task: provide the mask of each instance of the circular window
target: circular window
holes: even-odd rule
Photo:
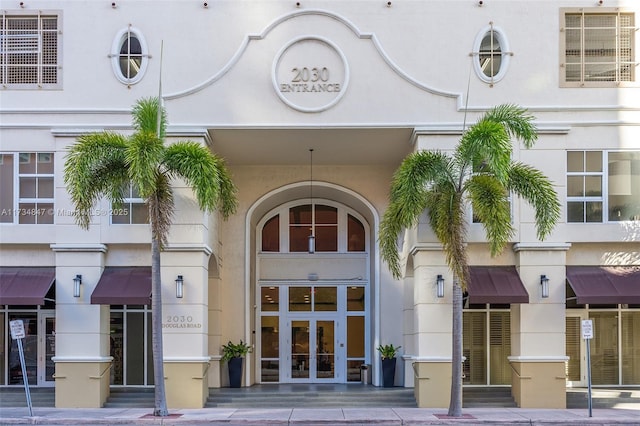
[[[118,80],[125,84],[134,84],[141,80],[147,68],[149,55],[146,43],[141,33],[135,28],[129,27],[120,31],[115,38],[112,47],[111,57],[113,71]]]
[[[474,68],[479,78],[483,81],[492,84],[501,80],[506,73],[509,61],[512,54],[509,50],[507,40],[503,32],[494,26],[490,25],[482,29],[476,38],[473,51],[474,63]]]

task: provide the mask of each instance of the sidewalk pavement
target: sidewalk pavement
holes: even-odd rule
[[[33,407],[33,416],[30,418],[28,408],[0,408],[0,425],[30,424],[37,425],[177,425],[309,425],[427,425],[516,425],[640,425],[640,407],[636,404],[628,404],[630,406],[612,409],[593,409],[591,418],[587,409],[532,409],[510,408],[469,408],[463,410],[463,418],[446,418],[447,409],[395,408],[339,408],[249,409],[223,408],[181,409],[169,410],[170,415],[166,417],[153,417],[152,409],[138,408],[62,409]]]

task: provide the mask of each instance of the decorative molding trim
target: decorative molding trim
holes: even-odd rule
[[[555,243],[551,242],[547,243],[543,242],[536,243],[515,243],[513,246],[513,252],[528,251],[567,251],[571,248],[572,244],[570,243]]]
[[[441,243],[420,243],[415,245],[410,248],[409,253],[410,255],[414,255],[418,253],[420,251],[442,251],[443,247]]]
[[[102,132],[106,130],[112,131],[116,130],[125,131],[132,131],[132,127],[125,127],[120,125],[116,126],[112,126],[96,125],[97,126],[77,127],[70,128],[58,127],[51,128],[52,135],[56,137],[78,137],[90,133],[95,133]],[[207,129],[202,127],[178,126],[170,127],[167,128],[165,133],[166,137],[200,137],[208,140],[210,137]]]
[[[94,244],[72,243],[65,243],[63,244],[50,244],[51,250],[55,252],[100,252],[105,253],[108,249],[107,245],[103,244]]]
[[[163,251],[168,252],[202,252],[208,255],[212,255],[213,251],[208,245],[204,244],[169,244],[164,247]]]
[[[402,70],[389,56],[382,46],[375,33],[366,33],[361,31],[353,22],[342,16],[326,10],[318,9],[306,9],[295,11],[278,17],[265,27],[260,33],[247,35],[243,40],[236,52],[226,64],[216,73],[203,82],[192,87],[179,92],[163,95],[163,99],[169,100],[176,99],[196,93],[213,84],[219,80],[231,70],[238,62],[243,55],[251,41],[257,41],[265,39],[268,34],[277,26],[287,21],[301,16],[310,15],[324,16],[343,24],[360,39],[366,40],[370,40],[380,56],[389,67],[399,76],[403,79],[419,89],[437,95],[456,99],[458,109],[462,108],[462,94],[443,91],[433,88],[415,79]]]

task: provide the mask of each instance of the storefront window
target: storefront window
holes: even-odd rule
[[[125,305],[117,310],[112,309],[110,325],[110,342],[111,346],[110,353],[113,358],[113,362],[111,374],[111,385],[153,385],[153,364],[151,334],[151,311],[146,307],[129,307]]]
[[[37,327],[37,313],[16,313],[9,315],[9,321],[22,319],[25,331],[25,338],[22,339],[23,350],[28,382],[30,386],[37,386],[38,350]],[[8,356],[9,360],[9,376],[8,385],[23,385],[23,381],[19,350],[17,340],[11,339]]]

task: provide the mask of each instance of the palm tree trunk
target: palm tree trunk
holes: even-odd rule
[[[162,299],[161,295],[162,289],[160,267],[160,244],[156,237],[152,236],[151,252],[152,260],[152,348],[154,375],[155,401],[154,416],[168,416],[164,378],[163,357],[162,318]]]
[[[454,417],[458,417],[462,416],[462,357],[463,335],[462,294],[462,290],[458,280],[454,278],[453,282],[452,333],[452,374],[450,404],[448,411],[448,416]]]

